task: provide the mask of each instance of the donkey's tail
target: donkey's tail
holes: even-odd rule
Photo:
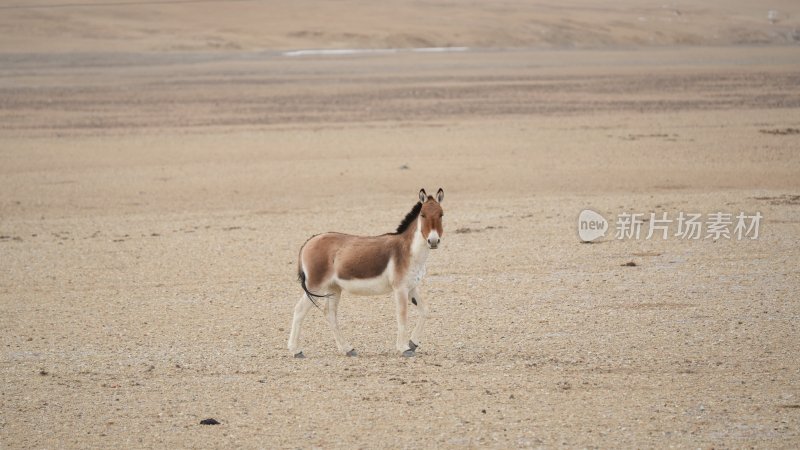
[[[326,295],[315,294],[309,291],[306,284],[306,275],[301,268],[298,272],[298,279],[306,295],[311,302],[319,309],[319,304],[315,301],[315,298],[319,299],[328,297],[333,294],[324,294]]]

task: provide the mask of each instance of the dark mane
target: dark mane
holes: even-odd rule
[[[406,216],[398,226],[394,234],[401,234],[406,231],[411,224],[416,219],[420,212],[422,207],[422,203],[418,202]]]

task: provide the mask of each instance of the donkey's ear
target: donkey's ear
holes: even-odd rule
[[[444,192],[442,188],[439,188],[439,189],[436,196],[437,201],[440,203],[443,201],[444,197]]]
[[[425,203],[427,199],[427,195],[424,189],[421,189],[419,192],[419,201],[423,203]]]

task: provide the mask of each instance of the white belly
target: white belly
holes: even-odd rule
[[[335,276],[334,281],[343,291],[356,295],[380,295],[392,292],[392,287],[395,281],[398,281],[410,290],[415,288],[419,285],[426,274],[426,266],[424,258],[412,261],[408,271],[404,276],[402,280],[395,280],[395,269],[394,262],[390,261],[383,273],[377,277],[364,279],[342,279]]]
[[[390,262],[382,274],[374,278],[358,279],[346,279],[335,278],[335,282],[343,291],[356,295],[380,295],[388,293],[392,291],[391,277],[394,271],[394,263]]]
[[[380,295],[388,293],[392,291],[391,284],[387,278],[380,276],[375,278],[365,279],[359,279],[343,280],[337,279],[336,283],[346,292],[356,295]]]

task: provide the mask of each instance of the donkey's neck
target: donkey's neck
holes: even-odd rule
[[[409,253],[412,264],[425,264],[430,250],[428,245],[421,231],[421,222],[418,217],[406,231],[412,235],[407,240],[409,247]]]
[[[426,262],[430,250],[425,239],[422,235],[421,230],[421,222],[417,217],[399,237],[402,241],[402,258],[405,260],[400,263],[400,267],[404,268],[403,278],[410,288],[414,288],[420,283],[426,272]]]

